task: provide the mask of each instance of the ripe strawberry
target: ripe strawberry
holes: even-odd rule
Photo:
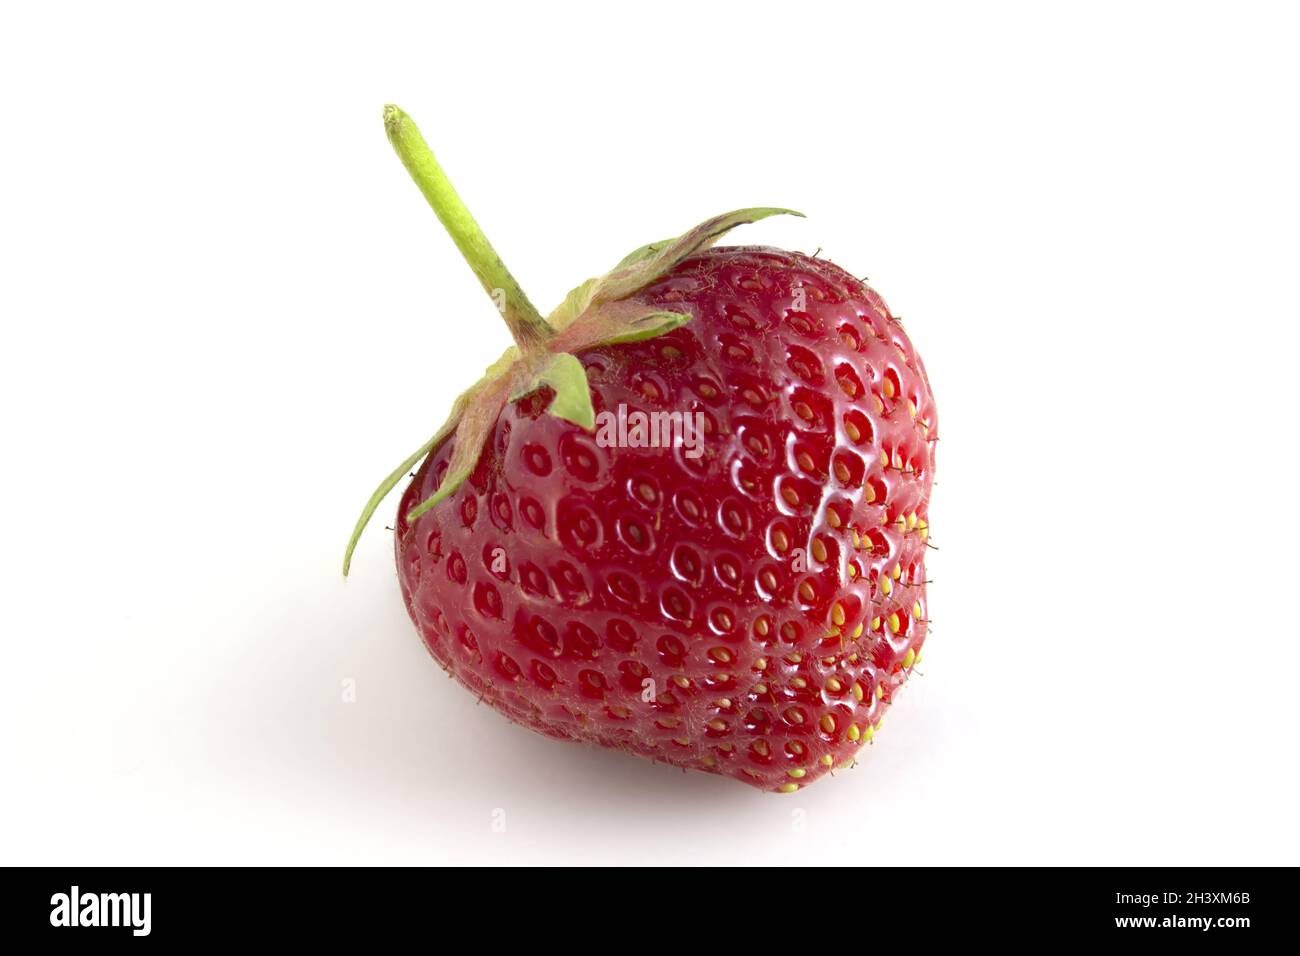
[[[511,718],[550,736],[613,747],[686,768],[722,773],[764,789],[790,792],[853,760],[916,663],[927,631],[924,563],[936,424],[934,401],[920,358],[879,295],[825,259],[759,247],[707,248],[726,228],[784,210],[747,210],[712,220],[677,240],[642,247],[608,275],[580,286],[546,322],[539,319],[474,226],[476,248],[456,233],[470,220],[406,116],[389,107],[389,136],[485,284],[507,295],[506,318],[518,342],[460,402],[450,424],[380,485],[352,540],[382,498],[421,458],[425,459],[403,496],[396,526],[397,566],[408,610],[434,658],[472,692]],[[635,446],[635,432],[616,436],[620,410],[634,424],[638,413],[698,413],[702,435],[682,432],[675,447]]]

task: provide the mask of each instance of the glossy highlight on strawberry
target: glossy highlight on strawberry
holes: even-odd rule
[[[526,727],[555,738],[592,743],[686,768],[726,775],[763,789],[791,793],[834,769],[850,766],[918,662],[928,628],[925,568],[938,415],[923,365],[898,319],[872,289],[825,259],[760,247],[705,247],[676,259],[618,301],[628,316],[681,316],[639,341],[625,334],[571,351],[591,413],[557,415],[552,408],[569,384],[514,388],[478,431],[463,426],[436,439],[401,498],[395,536],[397,568],[408,611],[433,658],[473,694]],[[698,447],[610,444],[591,426],[602,414],[690,414],[701,425]],[[455,460],[472,462],[457,478]]]

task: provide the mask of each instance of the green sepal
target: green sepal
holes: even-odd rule
[[[771,216],[785,214],[803,217],[802,212],[774,207],[752,207],[715,216],[676,238],[657,241],[642,246],[625,256],[612,271],[601,277],[589,279],[571,291],[564,300],[547,318],[548,324],[558,333],[566,329],[588,310],[598,305],[628,298],[669,272],[683,259],[712,245],[729,231],[739,225],[756,222]]]
[[[402,479],[408,473],[443,441],[452,432],[459,417],[458,412],[454,409],[452,415],[437,433],[390,473],[380,484],[366,504],[356,523],[346,547],[343,563],[343,574],[345,578],[349,573],[351,560],[359,539],[374,513],[387,495]]]
[[[495,378],[485,379],[476,385],[466,404],[455,429],[455,446],[448,462],[448,469],[435,493],[422,501],[407,513],[407,521],[412,522],[455,492],[470,476],[478,462],[484,445],[507,399],[513,375],[502,375]]]
[[[389,474],[374,491],[360,514],[346,548],[343,563],[343,575],[348,576],[352,556],[361,535],[380,504],[405,475],[445,441],[458,427],[463,416],[486,386],[503,378],[514,366],[518,358],[518,350],[512,346],[506,350],[498,360],[486,370],[484,376],[455,400],[451,413],[437,432]],[[450,470],[439,491],[448,486],[451,475]],[[463,477],[456,485],[464,481]]]
[[[572,423],[587,431],[593,431],[595,415],[585,370],[580,361],[571,353],[564,352],[549,355],[536,373],[523,379],[510,393],[509,400],[514,401],[523,398],[543,387],[550,387],[555,395],[547,409],[547,413]]]
[[[561,304],[554,309],[547,318],[548,324],[558,333],[573,323],[590,305],[596,286],[600,279],[596,278],[590,278],[569,292]]]
[[[692,319],[692,314],[667,311],[656,311],[638,316],[624,325],[625,331],[618,332],[595,343],[604,345],[628,343],[642,341],[662,335],[684,325]]]
[[[756,222],[772,216],[785,214],[803,217],[802,213],[787,209],[772,207],[755,207],[722,214],[705,221],[674,240],[651,243],[641,247],[625,257],[615,269],[600,280],[591,301],[595,304],[627,298],[669,272],[681,261],[691,255],[708,248],[729,231],[739,225]]]
[[[644,245],[630,253],[621,260],[615,268],[619,269],[636,263],[665,248],[673,242],[673,237]]]
[[[598,346],[631,343],[658,337],[684,325],[692,319],[692,314],[668,311],[656,306],[633,300],[623,300],[599,305],[590,308],[567,328],[556,336],[555,345],[572,353]]]

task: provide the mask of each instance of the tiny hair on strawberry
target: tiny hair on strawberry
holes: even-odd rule
[[[613,748],[673,766],[723,775],[764,790],[789,794],[854,763],[920,659],[929,627],[925,569],[938,423],[931,383],[903,325],[873,288],[823,257],[765,247],[715,245],[730,229],[794,211],[760,206],[713,216],[679,236],[636,248],[604,275],[582,282],[546,317],[529,300],[466,208],[410,117],[390,104],[383,123],[395,151],[503,318],[515,343],[456,399],[444,424],[379,484],[357,521],[343,559],[346,576],[359,537],[384,498],[411,472],[394,521],[396,566],[405,605],[428,652],[459,684],[510,719],[550,737]]]

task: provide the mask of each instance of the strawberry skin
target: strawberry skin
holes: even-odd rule
[[[395,542],[401,593],[432,657],[476,696],[527,727],[553,737],[616,748],[686,768],[724,774],[763,789],[790,793],[833,769],[851,765],[915,665],[927,633],[925,562],[937,416],[926,371],[899,323],[876,292],[828,261],[762,247],[722,247],[693,255],[638,293],[637,300],[692,315],[691,322],[650,340],[580,350],[596,412],[701,412],[703,454],[693,458],[680,447],[603,447],[595,434],[545,412],[551,393],[545,390],[503,406],[470,478],[436,507],[410,522],[407,513],[438,490],[457,440],[454,434],[423,461],[399,506]]]

